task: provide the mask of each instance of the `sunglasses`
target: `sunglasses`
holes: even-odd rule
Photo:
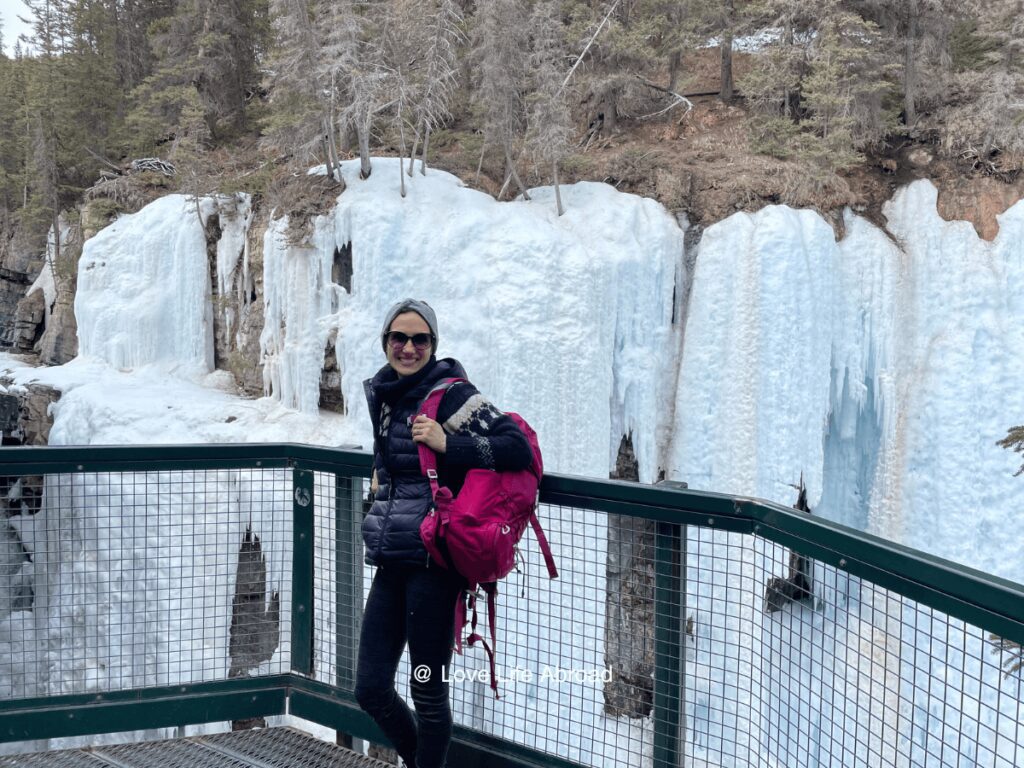
[[[411,336],[398,331],[392,331],[385,334],[385,341],[396,351],[400,351],[411,340],[415,349],[421,351],[427,348],[432,342],[433,338],[432,334],[426,333],[418,333]]]

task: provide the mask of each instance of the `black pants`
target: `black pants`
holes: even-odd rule
[[[466,585],[462,578],[450,571],[432,565],[428,567],[385,566],[377,569],[366,604],[361,631],[355,692],[358,703],[376,722],[410,768],[443,768],[451,738],[452,724],[448,683],[442,679],[442,671],[446,675],[452,652],[454,609],[459,593]],[[415,719],[395,688],[395,673],[406,642],[408,642],[412,672],[410,687],[416,714]]]

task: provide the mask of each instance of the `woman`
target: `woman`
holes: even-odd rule
[[[483,398],[469,382],[452,385],[442,399],[436,421],[416,412],[433,387],[447,378],[467,376],[457,360],[435,358],[438,335],[435,313],[426,302],[408,299],[394,305],[386,314],[381,339],[388,363],[364,385],[374,430],[373,502],[362,524],[367,563],[377,567],[363,616],[355,694],[360,706],[373,717],[409,768],[443,768],[453,729],[446,678],[452,650],[455,605],[467,583],[457,573],[431,560],[422,542],[418,529],[432,502],[430,486],[420,467],[417,444],[426,444],[438,454],[439,481],[457,495],[469,468],[509,470],[528,468],[532,458],[528,442],[515,423]],[[394,687],[395,672],[407,641],[413,673],[410,684],[416,719]]]

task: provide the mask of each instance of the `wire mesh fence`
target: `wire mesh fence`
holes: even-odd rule
[[[1024,700],[1017,644],[1001,642],[992,632],[804,553],[820,551],[821,541],[783,536],[791,548],[756,533],[723,531],[690,515],[683,526],[671,514],[625,499],[613,515],[585,497],[562,493],[538,512],[560,569],[559,579],[549,580],[535,537],[525,533],[518,568],[499,585],[496,671],[500,699],[491,693],[489,660],[478,644],[455,656],[447,673],[456,724],[584,766],[865,767],[948,768],[1024,766]],[[292,467],[10,474],[0,480],[0,701],[178,685],[297,671],[350,694],[354,685],[360,621],[373,570],[363,563],[361,527],[369,481],[319,462],[299,486]],[[298,508],[312,512],[309,542],[300,534]],[[410,671],[406,655],[399,668],[398,689],[406,696]],[[299,594],[304,558],[310,561],[309,598]],[[479,630],[489,641],[485,601],[479,602]],[[309,601],[312,619],[298,610]]]
[[[903,766],[914,768],[1024,765],[1024,693],[1019,672],[1008,673],[997,640],[983,630],[756,535],[676,525],[676,537],[666,536],[652,520],[567,506],[542,505],[541,516],[559,565],[560,579],[549,581],[537,543],[529,533],[523,538],[521,566],[500,585],[497,671],[500,699],[491,694],[488,659],[478,645],[453,658],[449,676],[455,722],[587,766],[697,765],[729,768],[786,766],[790,768]],[[407,694],[410,669],[407,654],[399,667],[398,689]],[[668,695],[657,701],[657,680],[669,678]],[[675,653],[680,663],[676,678],[667,673]],[[678,572],[665,571],[663,560],[674,558]],[[480,631],[486,635],[486,609],[481,604]],[[658,751],[668,732],[671,749]]]
[[[292,503],[289,473],[275,469],[63,473],[0,478],[0,497],[6,502],[0,528],[0,699],[92,693],[184,684],[288,671]]]

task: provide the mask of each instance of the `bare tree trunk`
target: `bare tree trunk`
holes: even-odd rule
[[[916,102],[917,83],[916,78],[916,46],[918,33],[919,11],[918,0],[907,0],[908,18],[904,56],[904,85],[905,95],[904,100],[905,124],[909,127],[913,127],[917,123]]]
[[[794,44],[794,39],[792,19],[787,15],[784,25],[784,40],[791,56],[792,54],[792,48]],[[791,103],[793,95],[787,83],[784,93],[784,98],[783,113],[785,117],[792,118],[793,114],[793,106]]]
[[[407,173],[411,178],[413,174],[415,158],[417,153],[421,134],[418,128],[414,136],[414,140],[411,152],[409,156],[409,165]]]
[[[553,178],[556,202],[557,215],[560,216],[564,214],[564,210],[560,194],[558,171],[558,164],[556,160],[553,164]]]
[[[59,297],[62,292],[61,281],[58,275],[57,269],[57,265],[61,256],[61,238],[59,213],[56,206],[54,206],[52,225],[54,233],[54,244],[52,256],[50,263],[51,275],[54,281],[55,297]],[[49,257],[49,248],[47,251]]]
[[[654,642],[654,551],[656,524],[652,521],[609,513],[606,552],[605,665],[612,673],[603,690],[605,714],[616,717],[643,718],[650,716],[653,704]],[[630,434],[622,436],[612,479],[639,481],[639,469]]]
[[[603,106],[601,114],[603,115],[602,130],[606,130],[611,133],[617,130],[617,92],[615,88],[611,88],[604,92],[602,103]]]
[[[323,135],[321,141],[325,155],[325,164],[326,174],[329,179],[333,181],[334,179],[334,173],[333,169],[334,165],[328,135]]]
[[[421,175],[426,175],[426,162],[429,146],[429,142],[431,130],[429,125],[425,125],[425,133],[423,149],[421,160]]]
[[[347,154],[351,152],[352,142],[352,129],[351,124],[347,121],[343,121],[343,123],[340,134],[339,147],[340,152]]]
[[[475,184],[479,185],[479,180],[481,173],[482,169],[482,165],[484,160],[487,143],[485,138],[484,142],[482,143],[481,152],[476,173],[475,180]]]
[[[369,178],[372,171],[370,160],[369,143],[369,120],[367,119],[357,126],[358,139],[360,156],[360,178],[365,179]]]
[[[681,66],[681,60],[682,56],[680,51],[674,51],[669,57],[669,79],[668,90],[675,91],[677,86],[679,73]]]
[[[340,157],[336,140],[335,132],[332,130],[329,134],[329,141],[335,168],[338,172],[338,180],[341,180],[340,167]]]
[[[326,169],[328,178],[334,181],[335,158],[332,151],[330,120],[325,114],[322,118],[322,142],[326,157]]]
[[[724,33],[720,47],[721,55],[721,83],[720,98],[723,102],[728,103],[732,101],[734,92],[732,68],[732,52],[733,34],[731,30]]]
[[[506,146],[505,151],[506,161],[508,168],[508,172],[520,190],[524,200],[529,200],[531,199],[525,186],[518,174],[515,167],[514,161],[511,154],[510,148]]]
[[[401,113],[399,109],[398,119],[400,132],[400,152],[399,156],[400,186],[400,194],[403,199],[406,195],[406,191],[404,179],[405,175],[403,169],[406,145],[404,131],[404,125],[401,117]]]

